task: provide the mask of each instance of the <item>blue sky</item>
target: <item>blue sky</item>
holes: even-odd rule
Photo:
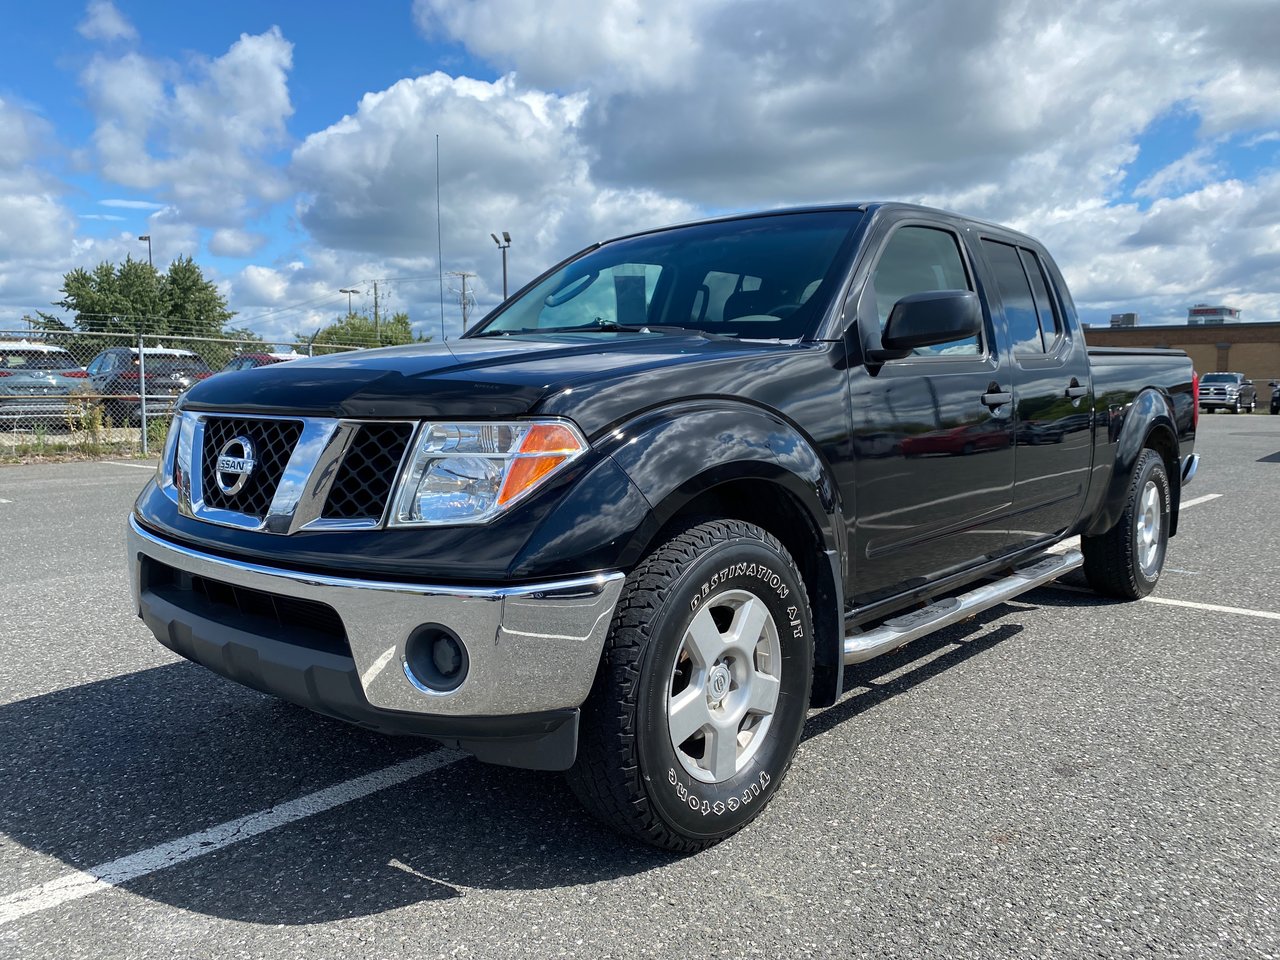
[[[1246,319],[1280,319],[1280,61],[1260,24],[1274,20],[1274,6],[1262,0],[1067,0],[1049,7],[991,0],[982,19],[949,0],[883,0],[863,5],[779,5],[761,0],[553,0],[408,0],[364,5],[229,3],[181,6],[139,0],[25,7],[21,26],[0,39],[0,326],[55,299],[64,270],[147,253],[135,236],[151,233],[158,262],[191,253],[222,286],[243,324],[280,338],[328,321],[346,308],[340,288],[354,285],[366,310],[377,278],[381,296],[432,332],[441,326],[435,240],[434,137],[440,135],[445,271],[468,271],[480,311],[500,295],[500,261],[488,233],[510,229],[512,280],[520,283],[585,243],[623,231],[720,211],[847,199],[914,199],[1013,224],[1045,239],[1064,269],[1087,320],[1134,308],[1149,323],[1180,321],[1193,301],[1223,301],[1244,308]],[[449,280],[443,320],[448,333],[461,329],[455,281]]]

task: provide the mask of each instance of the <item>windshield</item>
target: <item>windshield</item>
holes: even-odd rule
[[[636,331],[646,327],[677,327],[748,339],[796,339],[811,331],[826,309],[840,283],[842,270],[832,270],[861,215],[850,210],[759,217],[673,229],[606,244],[553,272],[468,336],[490,336],[513,333]]]
[[[78,365],[70,353],[65,351],[0,350],[0,369],[9,370],[61,370],[78,369]]]
[[[1228,373],[1214,373],[1204,375],[1201,380],[1201,383],[1237,383],[1239,379],[1237,375]]]

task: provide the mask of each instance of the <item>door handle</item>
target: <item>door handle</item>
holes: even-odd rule
[[[987,391],[981,397],[981,402],[986,406],[993,409],[1011,402],[1012,398],[1012,393],[1007,391],[1002,391],[997,383],[993,381],[988,386]]]
[[[1078,379],[1073,377],[1065,391],[1066,397],[1074,399],[1082,397],[1086,395],[1089,387],[1080,385]]]

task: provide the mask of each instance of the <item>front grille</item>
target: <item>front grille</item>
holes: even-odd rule
[[[407,423],[370,423],[360,426],[339,469],[322,513],[322,518],[348,520],[379,520],[383,515],[395,476],[412,434],[412,425]]]
[[[231,628],[242,629],[288,643],[324,652],[350,656],[350,649],[342,620],[334,609],[319,602],[280,595],[235,585],[183,571],[143,555],[142,589],[168,600],[183,609],[202,614]]]
[[[275,420],[223,417],[208,417],[205,422],[203,447],[201,454],[203,501],[206,506],[235,512],[258,518],[265,517],[302,430],[302,423],[294,420]],[[256,464],[243,488],[233,495],[225,494],[218,486],[216,474],[217,460],[225,445],[238,436],[248,437],[252,444]]]

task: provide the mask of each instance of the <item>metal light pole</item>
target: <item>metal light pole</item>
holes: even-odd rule
[[[150,267],[153,267],[152,256],[152,252],[151,235],[141,235],[137,237],[139,241],[146,241],[148,248],[148,263]]]
[[[501,241],[496,234],[491,233],[491,237],[500,250],[502,258],[503,280],[503,297],[504,303],[508,296],[507,252],[511,244],[511,238],[509,232],[503,231]]]
[[[341,288],[339,292],[344,293],[348,295],[348,315],[350,316],[352,312],[351,297],[354,293],[359,292],[357,289],[349,288]]]

